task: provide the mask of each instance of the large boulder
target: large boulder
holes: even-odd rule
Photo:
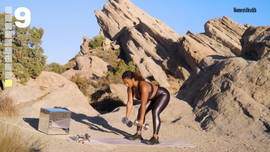
[[[89,116],[95,116],[99,114],[88,102],[87,98],[83,95],[81,91],[79,90],[77,85],[71,82],[65,82],[59,89],[52,91],[41,99],[28,106],[25,107],[20,110],[21,112],[24,116],[35,117],[39,117],[40,109],[41,108],[56,108],[54,107],[60,108],[64,108],[70,110],[71,112],[83,114]]]
[[[91,67],[91,63],[89,62],[91,62],[89,58],[85,56],[78,56],[76,59],[76,65],[75,70],[85,70],[90,68]]]
[[[71,80],[72,76],[75,76],[76,73],[80,74],[81,76],[82,77],[86,79],[91,79],[95,76],[93,76],[93,71],[89,68],[90,69],[82,70],[78,70],[70,69],[61,74],[62,76],[69,80]]]
[[[110,87],[110,92],[114,95],[118,97],[125,103],[127,103],[128,98],[127,93],[127,86],[126,86],[122,84],[110,84],[109,89]]]
[[[199,43],[187,35],[185,35],[180,37],[179,36],[178,44],[179,50],[183,56],[185,60],[185,61],[189,66],[192,69],[194,69],[199,63],[203,58],[209,55],[214,55],[218,54],[211,49]]]
[[[95,14],[101,29],[102,34],[114,41],[117,40],[121,46],[123,53],[122,53],[128,61],[133,61],[134,64],[145,78],[152,78],[154,77],[157,82],[165,87],[170,87],[166,74],[170,74],[184,80],[188,78],[189,73],[198,65],[202,58],[211,55],[233,56],[241,54],[241,46],[239,41],[246,28],[240,24],[225,16],[218,19],[209,20],[205,25],[205,33],[195,34],[189,31],[183,36],[178,35],[177,33],[160,20],[152,17],[128,0],[110,0],[104,5],[103,10],[95,10]],[[145,58],[150,57],[151,68],[147,68],[141,64]],[[152,69],[154,67],[162,67],[162,70],[157,72],[161,75],[156,80],[156,71]]]
[[[14,77],[13,83],[13,87],[6,87],[3,93],[13,98],[17,105],[18,104],[23,103],[40,99],[52,91],[55,90],[59,89],[64,84],[69,81],[64,77],[56,73],[52,72],[43,71],[36,79],[31,79],[27,82],[23,84],[17,83]]]
[[[268,96],[270,88],[270,64],[269,57],[270,49],[269,44],[269,32],[270,26],[266,27],[249,27],[245,32],[241,40],[243,47],[243,54],[253,56],[255,60],[248,60],[242,57],[233,57],[211,56],[204,58],[194,70],[189,78],[181,87],[177,95],[178,98],[187,102],[193,107],[196,120],[200,123],[202,128],[208,131],[212,131],[221,134],[250,139],[259,138],[263,138],[265,134],[265,131],[269,130],[270,120],[270,96]]]
[[[269,26],[262,26],[258,27],[252,26],[243,34],[243,38],[241,40],[243,47],[242,55],[247,58],[256,60],[265,59],[269,58],[269,54],[270,38],[270,33]]]
[[[98,57],[96,56],[88,55],[84,55],[86,56],[78,56],[76,59],[76,65],[74,69],[70,69],[61,74],[63,76],[69,80],[77,73],[81,74],[81,76],[87,79],[97,78],[100,77],[105,76],[106,72],[109,70],[111,70],[111,66],[107,63]]]
[[[103,39],[102,46],[106,46],[109,45],[110,47],[111,43],[111,39],[110,41],[107,37],[104,41]]]
[[[40,76],[35,79],[30,79],[27,83],[23,84],[18,83],[14,82],[12,87],[7,88],[3,91],[1,95],[10,97],[14,100],[16,105],[22,105],[22,112],[32,117],[39,116],[39,112],[40,108],[51,108],[58,107],[67,108],[75,112],[84,113],[90,115],[94,115],[98,113],[90,106],[87,99],[82,93],[79,89],[76,84],[68,80],[64,77],[56,73],[52,72],[43,71]]]
[[[89,58],[91,62],[91,69],[93,72],[94,76],[100,77],[105,76],[106,73],[110,68],[109,64],[104,61],[98,57],[96,56],[89,56]]]

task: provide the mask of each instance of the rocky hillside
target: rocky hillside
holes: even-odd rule
[[[209,55],[235,56],[241,54],[241,46],[239,41],[246,28],[227,17],[223,17],[218,19],[212,19],[205,24],[205,33],[197,34],[188,31],[186,35],[179,35],[172,29],[160,20],[152,17],[136,6],[128,0],[109,0],[104,6],[103,10],[96,10],[95,13],[101,29],[99,34],[104,35],[112,40],[116,40],[120,45],[125,56],[128,61],[132,61],[138,68],[141,73],[144,77],[153,78],[163,87],[170,87],[168,80],[168,75],[171,75],[184,81],[187,79],[190,73],[203,58]]]
[[[193,107],[196,117],[196,121],[200,122],[203,129],[227,135],[250,139],[260,139],[263,143],[263,139],[266,135],[269,139],[270,121],[270,98],[269,94],[270,86],[270,26],[255,27],[251,26],[245,31],[241,39],[242,49],[242,57],[226,57],[218,55],[210,56],[203,59],[180,89],[177,95],[178,98],[188,102]]]
[[[69,63],[70,69],[61,75],[51,72],[43,71],[39,77],[31,80],[24,84],[15,83],[17,80],[13,77],[13,87],[5,89],[1,94],[11,96],[20,108],[20,115],[27,118],[38,117],[40,107],[60,107],[67,108],[75,114],[79,123],[86,125],[86,131],[95,130],[97,135],[103,134],[107,137],[109,133],[114,132],[113,126],[125,130],[124,126],[118,122],[125,113],[125,107],[118,108],[106,114],[101,117],[98,108],[103,109],[107,104],[100,101],[111,93],[123,101],[127,102],[126,85],[112,83],[104,89],[99,91],[102,82],[105,72],[112,71],[111,60],[119,50],[125,61],[132,61],[144,77],[157,82],[162,86],[168,88],[172,87],[169,78],[172,76],[180,82],[176,94],[172,95],[169,104],[161,115],[162,123],[168,128],[163,130],[163,135],[171,135],[166,139],[179,138],[184,138],[183,134],[191,140],[196,141],[197,145],[208,150],[195,150],[199,151],[229,151],[228,147],[235,151],[246,151],[256,149],[263,151],[269,150],[270,112],[270,26],[242,26],[226,16],[206,21],[204,33],[195,34],[190,31],[183,35],[178,34],[160,20],[153,18],[128,0],[109,0],[104,6],[103,10],[96,10],[95,13],[101,29],[99,34],[106,36],[102,46],[96,49],[90,47],[91,40],[84,36],[81,49]],[[97,105],[95,109],[89,105],[89,94],[83,94],[79,85],[69,81],[78,72],[92,85],[86,87],[93,97],[90,101],[94,99],[102,103]],[[135,105],[131,115],[135,119],[139,105]],[[146,121],[152,122],[151,115],[147,114]],[[225,143],[226,147],[221,150],[219,146]],[[187,130],[191,131],[189,135],[184,134]],[[93,118],[99,118],[96,122]],[[112,121],[114,125],[107,123]],[[214,145],[214,149],[208,145]],[[99,128],[101,125],[105,130]]]

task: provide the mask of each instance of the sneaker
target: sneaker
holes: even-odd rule
[[[157,140],[154,136],[153,136],[150,140],[146,141],[146,144],[150,145],[159,144],[159,140],[158,142],[159,138],[159,136]]]
[[[143,140],[142,136],[137,133],[129,137],[129,140]]]

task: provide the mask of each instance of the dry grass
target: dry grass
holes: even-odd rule
[[[18,109],[14,102],[14,101],[11,97],[5,96],[0,96],[0,115],[2,116],[9,117],[14,116],[18,114]]]
[[[102,47],[97,47],[93,53],[90,55],[92,55],[96,56],[100,58],[104,61],[108,63],[110,65],[116,60],[117,60],[119,53],[120,52],[114,51],[111,49],[105,51]]]
[[[67,71],[69,69],[73,69],[75,67],[76,63],[75,59],[73,59],[71,60],[63,66],[67,68]]]
[[[42,138],[33,137],[35,136],[26,133],[21,130],[17,127],[16,127],[6,124],[0,122],[0,151],[3,152],[38,152],[44,150],[46,147],[46,143],[45,143],[40,139]]]
[[[180,80],[175,78],[174,77],[169,75],[169,84],[171,85],[169,89],[168,87],[168,92],[169,90],[170,94],[174,94],[175,92],[176,94],[177,90],[178,92],[181,86],[182,85]]]
[[[82,77],[80,73],[76,73],[73,77],[72,75],[71,81],[75,83],[84,95],[87,96],[89,87],[90,87],[88,82],[87,81],[84,77]]]

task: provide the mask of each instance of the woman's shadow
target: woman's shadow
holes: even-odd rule
[[[84,114],[78,113],[73,112],[66,108],[62,108],[63,109],[65,109],[71,112],[71,119],[86,125],[90,128],[89,129],[102,132],[111,133],[118,135],[122,135],[126,138],[128,138],[131,134],[128,133],[124,131],[114,127],[109,124],[108,123],[105,119],[99,116],[88,116]],[[31,126],[38,131],[39,119],[37,118],[23,118],[23,120],[29,124]],[[56,108],[60,108],[62,107],[54,107]]]

